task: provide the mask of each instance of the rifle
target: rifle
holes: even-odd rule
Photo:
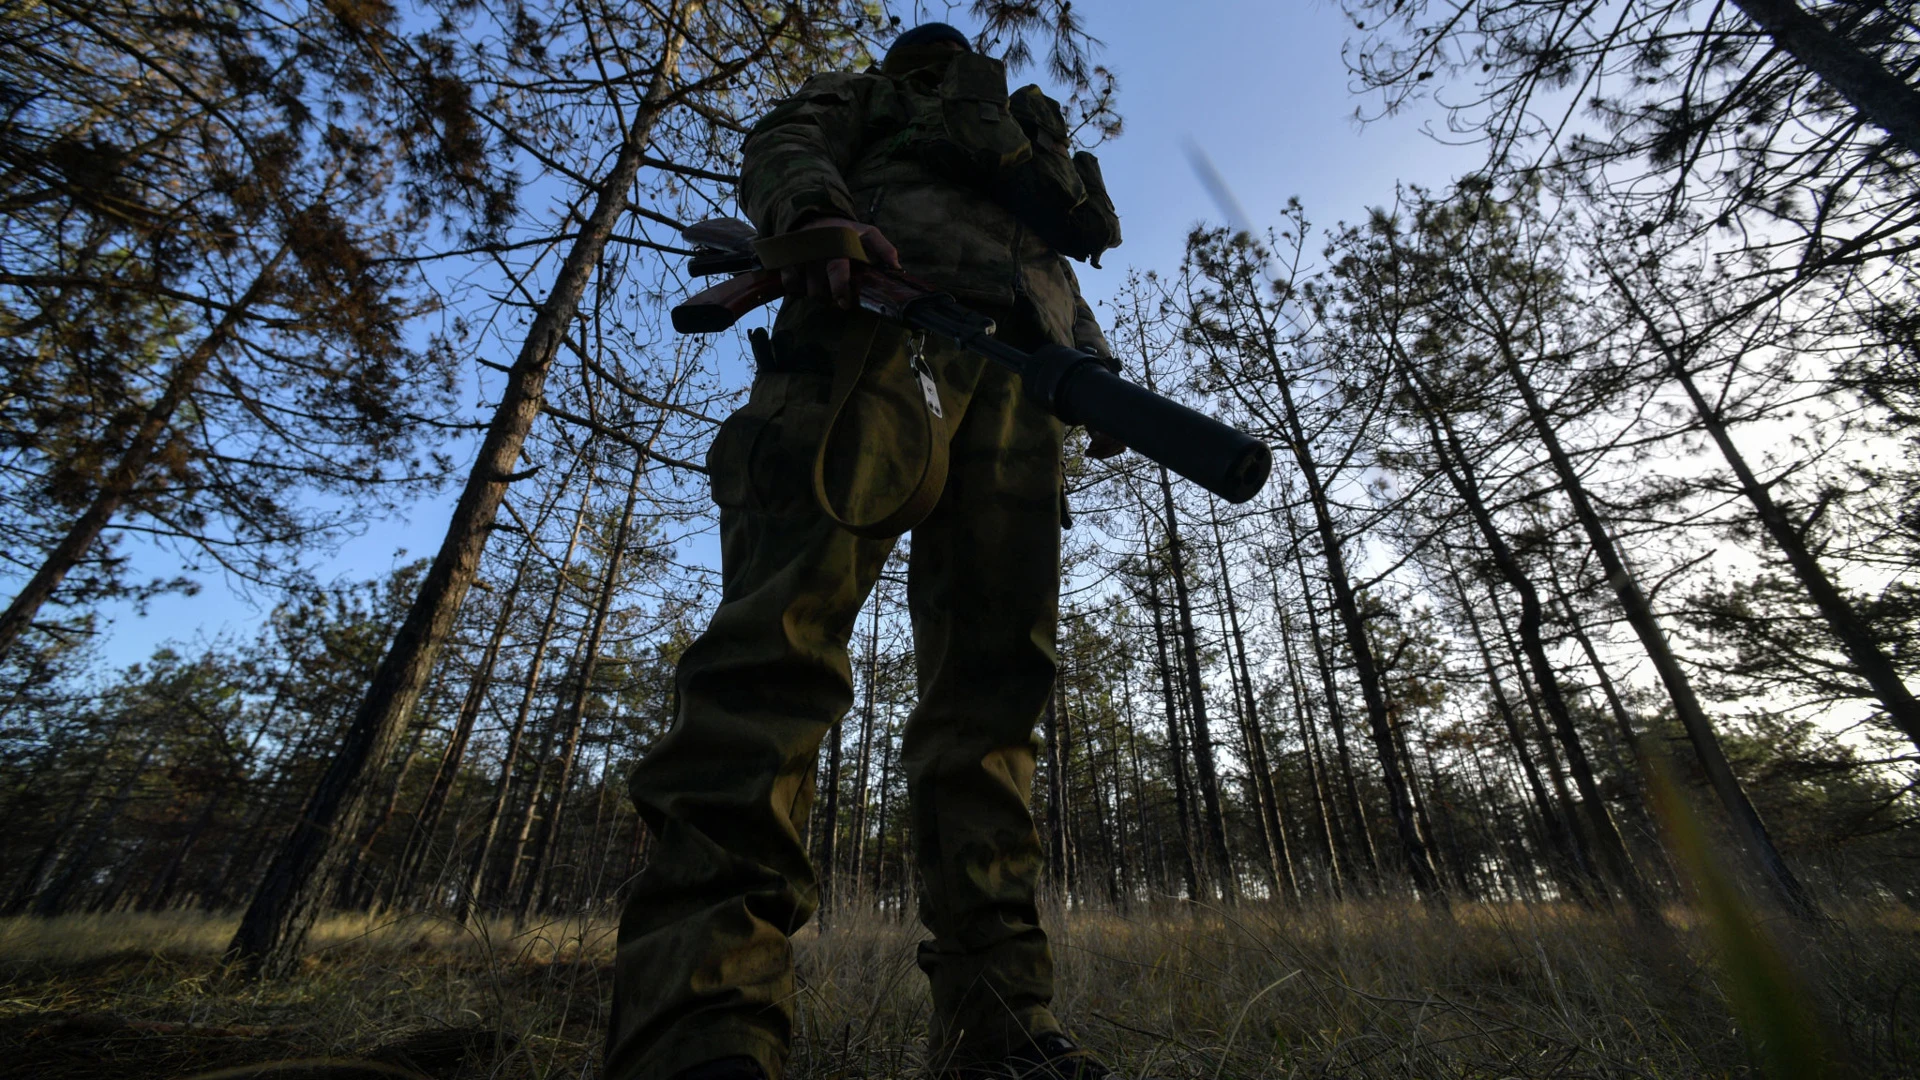
[[[1121,377],[1090,351],[1054,344],[1027,351],[994,338],[995,322],[912,276],[868,263],[856,232],[840,227],[811,228],[757,243],[750,225],[724,217],[689,226],[682,234],[695,250],[687,268],[694,276],[734,275],[693,295],[671,310],[673,328],[685,334],[725,331],[748,312],[783,295],[780,272],[764,264],[792,265],[820,258],[849,258],[852,271],[851,284],[860,307],[886,320],[941,335],[1019,375],[1027,399],[1063,421],[1106,433],[1147,457],[1234,504],[1247,502],[1262,488],[1271,470],[1271,449],[1253,437]]]

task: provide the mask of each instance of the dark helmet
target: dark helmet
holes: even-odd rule
[[[948,24],[937,22],[932,22],[916,26],[900,34],[889,47],[889,56],[896,48],[951,43],[966,51],[972,52],[971,42],[963,32]]]

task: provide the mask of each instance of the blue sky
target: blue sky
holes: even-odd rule
[[[1312,222],[1322,229],[1392,201],[1396,181],[1439,186],[1477,164],[1474,149],[1444,146],[1420,130],[1433,114],[1416,111],[1362,126],[1354,118],[1356,107],[1376,111],[1375,102],[1354,96],[1340,51],[1351,29],[1335,3],[1224,0],[1178,5],[1140,0],[1081,0],[1086,27],[1105,43],[1099,59],[1118,73],[1125,133],[1099,149],[1104,174],[1123,221],[1125,245],[1104,257],[1105,269],[1079,268],[1084,291],[1096,301],[1117,290],[1129,267],[1170,271],[1178,265],[1186,233],[1198,222],[1224,220],[1189,163],[1188,144],[1202,148],[1258,229],[1274,222],[1289,197],[1300,197]],[[115,667],[143,660],[161,642],[249,630],[264,613],[210,575],[199,597],[158,597],[143,618],[124,605],[108,608],[104,658]],[[379,522],[320,563],[320,578],[363,579],[388,572],[403,547],[416,559],[438,548],[453,495],[415,505],[405,519]],[[141,570],[158,576],[178,573],[178,559],[154,551],[138,560]],[[1012,82],[1046,81],[1042,72],[1027,71]],[[974,28],[961,13],[951,20],[970,32]]]

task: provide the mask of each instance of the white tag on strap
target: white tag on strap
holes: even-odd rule
[[[925,333],[915,333],[911,338],[909,362],[918,379],[928,411],[934,417],[944,419],[944,414],[933,375],[924,355]]]

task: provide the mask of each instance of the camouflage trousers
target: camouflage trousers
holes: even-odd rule
[[[656,843],[620,921],[606,1077],[610,1080],[661,1080],[704,1060],[743,1054],[757,1058],[773,1080],[781,1078],[795,1014],[792,936],[818,908],[818,886],[805,841],[822,739],[854,701],[848,645],[857,616],[895,542],[861,538],[834,525],[812,497],[812,456],[821,439],[832,355],[854,316],[801,300],[787,304],[775,328],[776,362],[756,377],[748,403],[725,422],[709,457],[722,543],[722,598],[709,626],[687,649],[677,670],[678,710],[673,726],[631,774],[631,794]],[[1023,399],[1015,376],[932,338],[924,353],[938,386],[951,462],[945,487],[930,515],[912,530],[908,593],[920,692],[899,751],[908,789],[920,918],[931,936],[917,953],[933,994],[930,1052],[945,1062],[999,1058],[1031,1036],[1061,1030],[1050,1011],[1053,967],[1034,901],[1043,859],[1029,804],[1037,747],[1034,728],[1052,688],[1058,587],[1061,424]],[[917,422],[907,408],[925,408],[908,369],[906,333],[881,326],[871,340],[868,370],[884,383],[847,449],[855,469],[898,470],[888,424]],[[1017,344],[1038,345],[1038,331],[1009,318],[1000,336]]]

